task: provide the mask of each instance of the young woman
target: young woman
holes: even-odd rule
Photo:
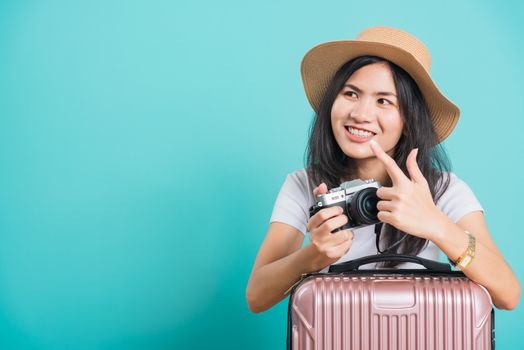
[[[459,109],[439,91],[429,74],[430,58],[428,50],[416,37],[397,29],[385,27],[373,27],[365,30],[354,41],[338,41],[321,44],[308,52],[302,61],[302,75],[306,94],[316,113],[310,135],[307,157],[307,168],[288,175],[275,203],[268,232],[255,261],[246,292],[249,309],[254,312],[264,311],[285,298],[291,286],[305,273],[327,270],[330,265],[383,251],[416,255],[438,261],[439,249],[471,279],[487,288],[496,307],[503,309],[515,309],[520,297],[520,284],[493,241],[486,225],[482,208],[470,188],[450,170],[446,156],[439,144],[449,135],[458,121]],[[373,178],[383,185],[378,190],[377,216],[383,225],[371,225],[351,230],[334,231],[347,223],[348,218],[340,207],[323,208],[310,218],[308,211],[316,196],[322,194],[348,180]],[[376,245],[376,232],[381,231],[380,242]],[[302,244],[308,231],[309,242]],[[396,264],[386,263],[390,268]]]

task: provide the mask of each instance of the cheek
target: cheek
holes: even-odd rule
[[[397,135],[401,135],[403,132],[403,124],[404,124],[401,119],[393,125],[393,129],[395,130]]]
[[[384,132],[387,132],[388,134],[395,135],[401,135],[403,131],[404,122],[400,115],[397,114],[399,113],[393,113],[389,115],[387,115],[381,119],[381,126]]]
[[[344,111],[344,105],[341,101],[340,98],[336,98],[334,102],[331,109],[331,121],[336,120],[341,118],[342,115],[343,117]]]

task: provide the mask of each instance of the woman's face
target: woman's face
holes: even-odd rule
[[[356,159],[374,158],[374,155],[367,141],[373,139],[379,143],[388,154],[393,155],[394,149],[402,134],[403,126],[403,119],[400,114],[399,107],[395,85],[391,71],[388,65],[384,63],[375,63],[363,67],[353,73],[337,96],[333,104],[331,112],[331,120],[333,132],[336,140],[343,152],[349,157]]]

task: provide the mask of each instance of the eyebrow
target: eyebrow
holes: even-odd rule
[[[347,83],[343,85],[345,86],[343,87],[348,87],[354,90],[358,93],[362,93],[362,90],[356,86],[352,84],[348,83]],[[394,94],[395,93],[384,91],[386,92],[376,92],[375,95],[390,96],[398,97]]]

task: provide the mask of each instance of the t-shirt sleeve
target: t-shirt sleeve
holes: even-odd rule
[[[288,175],[277,197],[270,220],[270,222],[279,222],[287,224],[294,227],[300,231],[305,235],[307,231],[307,223],[309,219],[309,211],[313,198],[305,170],[301,170]]]
[[[483,208],[475,195],[469,186],[462,180],[452,173],[448,173],[450,177],[450,181],[449,186],[437,202],[437,207],[445,214],[456,223],[465,215],[474,211],[483,211]]]

